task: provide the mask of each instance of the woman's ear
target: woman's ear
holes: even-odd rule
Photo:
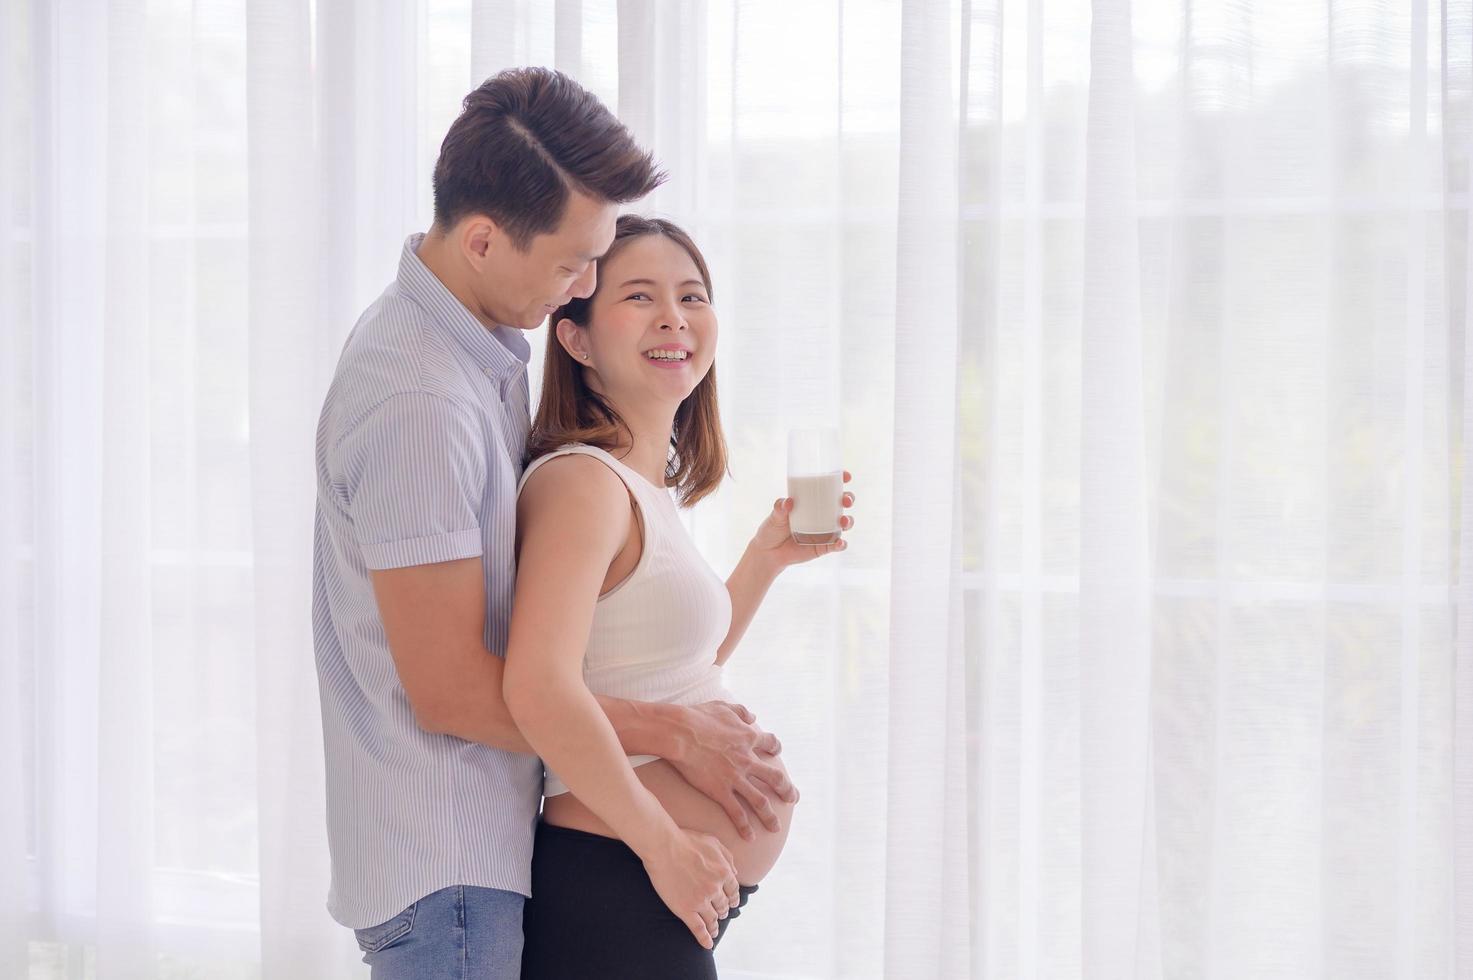
[[[585,363],[589,360],[590,354],[587,348],[587,332],[568,317],[563,317],[556,326],[556,335],[559,342],[575,362]]]

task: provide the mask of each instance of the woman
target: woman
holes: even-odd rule
[[[712,952],[726,921],[774,864],[786,839],[792,806],[774,800],[778,827],[741,838],[720,806],[690,786],[668,763],[653,757],[626,757],[597,703],[597,694],[681,705],[728,699],[720,674],[773,580],[787,566],[845,548],[842,540],[823,546],[797,545],[788,532],[789,499],[777,501],[726,584],[702,560],[679,521],[671,489],[687,508],[715,490],[726,471],[713,368],[717,329],[707,265],[691,239],[672,223],[623,215],[612,245],[599,263],[597,291],[558,310],[551,319],[542,401],[533,428],[518,506],[518,580],[507,651],[505,696],[512,715],[549,770],[533,862],[533,897],[525,909],[523,977],[716,977]]]

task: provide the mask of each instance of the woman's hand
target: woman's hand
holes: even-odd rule
[[[823,545],[801,545],[792,538],[790,517],[794,504],[792,498],[779,498],[770,513],[760,526],[726,583],[732,606],[731,626],[717,653],[715,663],[719,666],[727,661],[737,646],[771,585],[785,568],[845,549],[847,545],[842,538]],[[851,516],[841,515],[839,524],[841,533],[853,528],[855,522]],[[841,508],[849,509],[855,501],[854,494],[846,491],[841,494]],[[851,474],[845,470],[841,476],[844,483],[851,481]]]
[[[714,836],[681,827],[658,852],[643,860],[644,866],[657,893],[665,904],[687,927],[703,948],[712,949],[719,929],[719,920],[726,918],[730,907],[739,904],[739,888],[732,857],[728,849]]]
[[[801,545],[793,539],[790,526],[790,515],[794,505],[792,498],[785,497],[777,499],[772,510],[759,527],[749,546],[749,550],[776,571],[845,549],[847,545],[842,537],[831,543],[820,545]],[[852,529],[854,522],[853,516],[845,515],[840,518],[840,532]],[[842,496],[842,507],[846,510],[853,506],[855,494],[845,491]],[[851,473],[844,471],[843,482],[847,484],[851,479]]]

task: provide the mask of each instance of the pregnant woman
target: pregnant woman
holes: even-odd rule
[[[532,895],[524,914],[523,978],[637,977],[646,980],[716,977],[713,950],[727,920],[775,863],[786,840],[793,806],[774,800],[768,823],[744,839],[721,807],[688,784],[668,762],[650,756],[626,757],[596,698],[599,694],[681,705],[731,699],[720,674],[776,576],[786,567],[842,549],[845,543],[798,545],[788,531],[792,500],[778,500],[725,584],[701,558],[678,518],[677,503],[687,508],[715,490],[727,470],[713,368],[717,331],[708,266],[689,236],[669,222],[625,215],[618,220],[614,243],[598,263],[597,291],[556,311],[551,317],[542,399],[533,427],[518,506],[518,577],[503,686],[512,716],[546,765],[545,799],[534,850]],[[786,777],[774,755],[768,781],[776,785]]]

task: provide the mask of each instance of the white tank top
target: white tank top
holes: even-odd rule
[[[588,688],[596,694],[633,700],[688,705],[713,700],[732,700],[722,682],[722,669],[714,662],[731,624],[731,604],[725,584],[698,552],[680,520],[672,490],[656,486],[604,450],[584,444],[572,444],[534,460],[523,473],[518,494],[538,467],[560,456],[579,454],[597,458],[622,479],[637,507],[642,529],[642,550],[635,570],[597,601],[583,663],[583,675]],[[552,771],[545,771],[544,796],[556,796],[569,790]],[[655,760],[657,755],[630,756],[630,763],[636,767]]]

